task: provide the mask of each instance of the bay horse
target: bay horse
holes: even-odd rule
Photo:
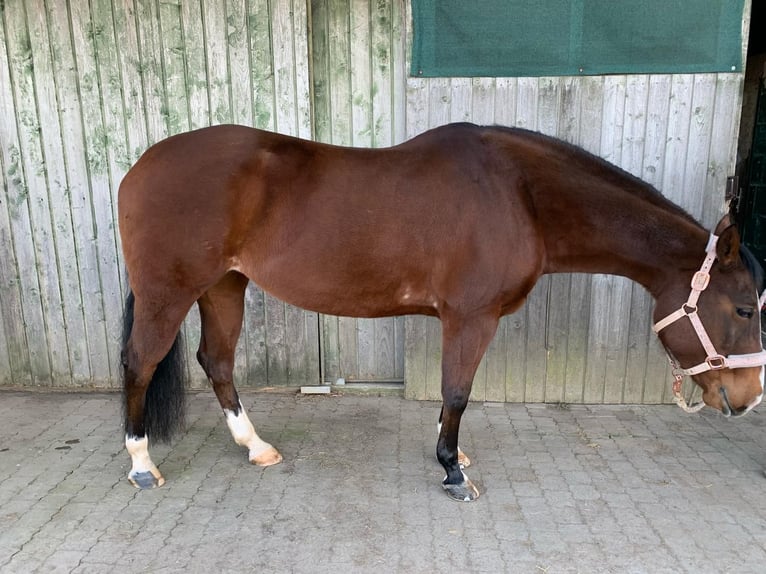
[[[421,314],[438,317],[443,327],[442,404],[436,454],[446,473],[442,486],[453,499],[469,501],[480,494],[462,470],[470,462],[458,450],[458,431],[476,370],[502,316],[517,310],[542,274],[566,272],[609,273],[628,277],[644,286],[655,299],[655,329],[676,366],[676,387],[687,373],[703,389],[703,402],[729,416],[747,413],[762,400],[766,358],[760,332],[760,277],[727,215],[712,234],[648,184],[584,150],[542,134],[518,129],[455,124],[433,129],[399,145],[384,149],[342,148],[235,125],[211,127],[169,137],[148,149],[123,179],[118,193],[119,226],[130,286],[125,315],[123,362],[126,447],[133,461],[128,480],[141,489],[159,486],[165,481],[148,454],[148,440],[167,440],[181,421],[184,370],[180,365],[179,327],[195,301],[199,306],[202,333],[197,357],[212,384],[235,442],[247,448],[251,463],[267,466],[281,462],[281,453],[258,436],[240,402],[232,378],[235,348],[242,326],[245,289],[249,280],[287,303],[320,313],[357,317]]]

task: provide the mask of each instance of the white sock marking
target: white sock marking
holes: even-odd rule
[[[239,414],[235,414],[233,410],[224,409],[224,412],[227,424],[236,443],[249,449],[249,456],[250,460],[273,447],[260,438],[255,431],[253,426],[240,402],[240,410]]]

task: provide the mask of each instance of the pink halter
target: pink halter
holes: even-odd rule
[[[688,317],[707,355],[705,361],[689,368],[681,368],[669,353],[669,358],[673,371],[674,378],[673,391],[676,403],[686,412],[696,412],[705,406],[704,402],[689,406],[681,394],[681,385],[685,375],[694,375],[712,370],[757,367],[766,364],[766,349],[755,353],[724,356],[717,352],[697,313],[697,302],[700,295],[708,286],[710,278],[710,270],[716,258],[716,247],[718,236],[711,234],[706,249],[706,256],[699,271],[694,274],[691,283],[691,292],[686,302],[676,311],[654,324],[653,329],[656,333],[683,317]],[[766,290],[759,298],[758,314],[766,299]]]

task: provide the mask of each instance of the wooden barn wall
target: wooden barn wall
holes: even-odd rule
[[[118,386],[122,303],[128,282],[121,259],[115,212],[117,187],[126,170],[149,145],[171,134],[213,124],[236,122],[311,138],[308,30],[308,6],[303,0],[75,0],[69,1],[21,0],[0,2],[0,168],[3,174],[3,200],[0,206],[0,312],[0,384],[75,386]],[[318,316],[292,308],[250,287],[247,294],[247,311],[234,374],[239,384],[303,384],[319,380]],[[193,359],[199,338],[199,316],[193,309],[185,326],[194,384],[204,384],[204,374]]]
[[[122,297],[127,287],[120,256],[113,201],[122,175],[149,144],[173,133],[214,123],[237,122],[340,144],[386,146],[452,120],[516,125],[556,135],[605,157],[651,183],[711,226],[722,211],[725,179],[732,172],[742,86],[741,74],[721,74],[532,78],[421,79],[408,77],[409,3],[404,0],[82,0],[64,2],[23,0],[0,3],[0,167],[4,176],[0,223],[0,384],[118,386]],[[542,278],[522,310],[504,319],[476,378],[472,399],[493,401],[604,402],[667,402],[670,374],[650,327],[651,301],[643,289],[626,280],[607,276],[562,275]],[[437,320],[413,317],[371,321],[318,316],[285,306],[251,286],[235,372],[238,385],[303,384],[342,377],[352,379],[406,379],[406,395],[413,398],[439,398],[440,327]],[[195,385],[205,384],[194,359],[200,322],[193,311],[185,328]]]
[[[457,121],[517,126],[540,131],[577,144],[651,183],[710,228],[723,213],[726,178],[734,172],[737,133],[741,104],[743,74],[697,74],[693,75],[645,75],[581,77],[406,79],[406,129],[408,138],[434,126]],[[626,279],[609,275],[571,275],[543,276],[521,310],[503,319],[475,378],[471,399],[486,401],[589,403],[657,403],[670,401],[670,376],[666,357],[651,330],[652,299],[642,287]],[[440,396],[441,335],[438,320],[421,317],[406,318],[406,397],[437,400]]]

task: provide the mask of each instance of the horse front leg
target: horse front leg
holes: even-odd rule
[[[472,464],[470,459],[458,445],[458,463],[462,469],[468,468]],[[441,432],[443,416],[444,416],[444,412],[443,407],[440,413],[439,418],[437,426],[437,435]]]
[[[198,301],[201,316],[202,332],[197,357],[212,384],[218,400],[223,410],[227,425],[236,444],[247,447],[249,462],[261,466],[269,466],[282,462],[282,456],[272,445],[264,441],[259,437],[242,405],[233,383],[233,369],[236,344],[240,334],[244,309],[244,296],[248,281],[246,277],[236,272],[229,272],[215,285],[208,290]]]
[[[450,498],[461,501],[472,501],[479,497],[479,492],[462,470],[459,454],[458,439],[460,420],[469,400],[473,379],[477,368],[497,328],[499,317],[495,314],[482,314],[466,317],[450,316],[442,317],[443,335],[442,379],[442,393],[443,401],[440,432],[437,444],[437,458],[447,472],[442,484]]]

